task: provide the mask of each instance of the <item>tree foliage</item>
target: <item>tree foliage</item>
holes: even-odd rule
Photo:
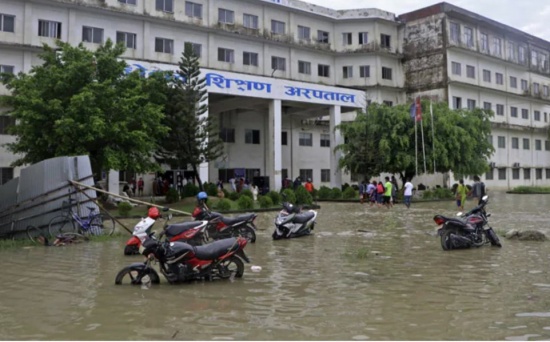
[[[167,133],[168,129],[161,125],[162,105],[157,104],[164,94],[158,93],[160,78],[143,79],[138,73],[124,74],[126,63],[119,59],[125,48],[108,41],[93,53],[81,45],[74,47],[59,41],[56,48],[44,45],[40,58],[44,61],[41,65],[33,67],[28,75],[23,73],[2,80],[13,95],[4,100],[12,109],[11,113],[18,122],[10,131],[16,136],[16,141],[7,145],[8,149],[19,157],[13,166],[35,163],[48,158],[72,155],[89,155],[94,175],[99,174],[101,170],[115,169],[142,172],[156,169],[157,164],[150,158],[156,147],[157,137]]]
[[[408,105],[391,106],[372,104],[368,107],[368,113],[360,112],[353,122],[343,123],[339,127],[346,142],[336,147],[344,153],[339,165],[346,170],[364,176],[366,180],[381,172],[398,173],[402,179],[416,176],[415,152],[415,123],[410,117]],[[490,119],[493,113],[477,108],[473,110],[451,110],[445,102],[433,103],[434,129],[434,141],[432,137],[431,120],[429,114],[429,102],[422,101],[422,111],[424,115],[424,136],[427,173],[433,173],[433,160],[435,160],[437,172],[453,172],[459,176],[467,176],[480,175],[488,170],[488,159],[495,150],[488,139],[491,131]],[[418,143],[418,171],[423,174],[424,162],[421,144],[421,126],[419,121],[417,125]]]
[[[179,65],[177,76],[164,89],[167,98],[164,123],[171,128],[169,135],[160,141],[156,159],[160,162],[169,164],[174,168],[186,169],[188,165],[191,165],[202,192],[203,185],[198,172],[198,168],[201,163],[216,160],[223,152],[223,143],[219,137],[219,132],[213,118],[204,114],[208,111],[207,102],[207,91],[205,87],[205,79],[200,77],[200,67],[198,57],[194,54],[191,44],[186,43]]]

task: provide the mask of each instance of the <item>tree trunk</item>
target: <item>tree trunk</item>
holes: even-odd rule
[[[194,172],[194,176],[198,183],[198,186],[200,191],[204,191],[204,187],[199,174],[197,170],[197,166],[194,164],[191,165]]]

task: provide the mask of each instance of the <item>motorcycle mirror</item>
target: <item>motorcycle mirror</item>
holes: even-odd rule
[[[167,212],[169,209],[169,207],[164,207],[161,209],[163,212]]]
[[[459,212],[455,215],[459,217],[464,215],[463,214],[462,212],[461,212]]]
[[[170,213],[168,216],[167,220],[171,220],[173,215]]]
[[[484,195],[482,198],[482,200],[486,202],[488,199],[488,195]]]

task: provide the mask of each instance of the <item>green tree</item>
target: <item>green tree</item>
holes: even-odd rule
[[[2,81],[12,93],[5,99],[18,123],[10,130],[16,137],[16,141],[7,145],[8,150],[21,157],[14,162],[14,166],[35,163],[48,158],[72,155],[89,155],[93,171],[96,176],[103,170],[114,169],[142,172],[155,169],[157,165],[151,157],[156,147],[156,140],[169,130],[161,124],[163,106],[155,102],[163,95],[157,91],[162,80],[158,77],[143,79],[138,73],[124,74],[126,63],[119,59],[125,48],[108,41],[94,52],[84,49],[82,44],[75,47],[59,41],[56,48],[45,45],[41,54],[42,64],[32,68],[29,74],[20,73]]]
[[[354,121],[339,126],[346,143],[335,147],[343,152],[343,156],[340,160],[340,166],[349,171],[362,175],[367,179],[382,172],[399,173],[402,179],[412,178],[416,175],[415,152],[415,123],[410,117],[408,105],[389,106],[376,104],[371,104],[368,109],[368,113],[360,112]],[[490,119],[492,112],[479,109],[469,110],[451,110],[445,102],[433,103],[435,141],[432,137],[431,122],[429,118],[429,102],[423,102],[425,154],[428,173],[433,173],[433,161],[435,157],[436,172],[447,172],[451,171],[460,176],[479,175],[488,170],[487,159],[492,155],[494,148],[488,140],[491,130]],[[418,142],[418,171],[423,172],[424,161],[421,146],[421,125],[417,122]],[[432,140],[436,144],[434,150]]]
[[[219,137],[219,132],[213,117],[204,114],[208,111],[207,102],[207,91],[205,87],[205,79],[200,77],[200,71],[199,58],[194,54],[191,43],[186,43],[179,65],[179,69],[172,82],[164,88],[167,95],[167,100],[165,108],[165,124],[171,128],[169,135],[160,141],[156,159],[160,162],[169,164],[175,168],[186,168],[189,164],[193,170],[201,191],[203,191],[203,184],[198,172],[198,167],[201,163],[216,160],[223,152],[223,143]]]

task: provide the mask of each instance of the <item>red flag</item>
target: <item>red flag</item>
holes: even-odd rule
[[[421,121],[422,119],[422,110],[421,106],[420,97],[417,97],[416,100],[416,122]]]

